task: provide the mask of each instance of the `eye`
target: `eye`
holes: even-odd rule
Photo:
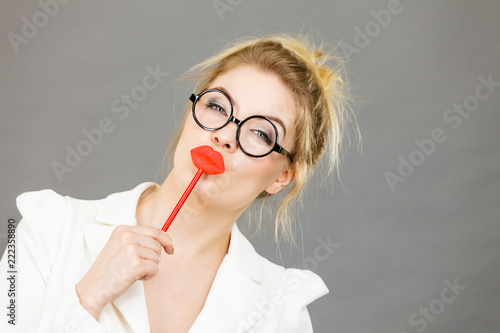
[[[256,130],[251,130],[257,137],[260,140],[264,142],[268,145],[270,145],[272,144],[272,140],[270,138],[268,134],[260,130],[254,129]]]
[[[210,103],[208,106],[209,109],[221,114],[225,116],[227,116],[227,114],[224,108],[219,105],[214,103]]]

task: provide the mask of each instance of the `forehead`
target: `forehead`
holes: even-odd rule
[[[288,131],[292,130],[296,115],[296,108],[293,95],[282,82],[278,76],[249,65],[241,65],[230,70],[216,78],[209,87],[211,88],[218,87],[222,88],[230,95],[234,108],[235,116],[243,118],[253,115],[261,115],[275,117],[279,118],[285,125]]]

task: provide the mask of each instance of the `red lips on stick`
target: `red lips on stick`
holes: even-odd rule
[[[200,146],[191,150],[191,155],[194,165],[199,169],[188,186],[162,228],[163,232],[167,230],[191,192],[203,173],[211,175],[220,174],[224,173],[224,162],[221,154],[215,151],[209,146]]]

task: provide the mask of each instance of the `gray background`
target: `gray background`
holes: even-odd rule
[[[220,0],[231,7],[219,17],[212,1],[105,1],[72,1],[65,5],[16,52],[7,38],[10,32],[21,35],[24,16],[31,22],[41,9],[36,1],[3,0],[0,6],[0,121],[2,245],[4,249],[7,217],[20,218],[14,200],[21,192],[50,188],[61,194],[86,199],[101,198],[114,192],[130,189],[141,182],[154,180],[165,147],[185,102],[190,91],[178,90],[175,78],[234,38],[281,32],[309,32],[314,38],[345,49],[355,47],[357,30],[372,29],[369,43],[352,55],[344,54],[350,61],[350,75],[357,104],[355,110],[363,138],[363,155],[352,144],[345,156],[341,183],[309,191],[301,216],[303,233],[297,235],[301,251],[281,246],[283,265],[310,268],[324,279],[331,293],[308,306],[316,332],[500,332],[500,288],[500,202],[500,87],[454,129],[443,117],[447,110],[473,96],[480,76],[500,82],[500,1],[403,1],[387,26],[377,29],[372,11],[386,9],[390,1],[280,1]],[[73,148],[85,138],[81,131],[95,129],[103,118],[109,118],[115,127],[74,170],[59,181],[51,167],[53,161],[64,163],[67,145]],[[170,75],[122,120],[111,109],[111,102],[141,83],[147,68],[157,66]],[[446,138],[419,164],[414,171],[391,189],[383,174],[397,173],[401,158],[418,157],[416,140],[429,139],[436,128],[441,128]],[[282,263],[270,232],[267,236],[250,238],[259,252],[274,262]],[[441,293],[453,279],[468,287],[443,309],[439,308]],[[424,324],[410,324],[409,317],[421,308],[432,306],[439,314]],[[315,256],[318,240],[328,238],[337,245],[327,258]]]

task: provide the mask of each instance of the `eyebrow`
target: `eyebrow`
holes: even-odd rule
[[[283,129],[284,132],[283,139],[286,135],[286,127],[285,127],[283,122],[278,118],[273,116],[265,115],[266,118],[268,118],[273,121],[279,124]]]
[[[281,126],[284,132],[283,138],[283,140],[286,135],[286,128],[283,122],[278,118],[274,116],[266,115],[262,115],[269,119],[277,123]],[[222,91],[228,95],[231,101],[234,105],[235,106],[237,106],[237,103],[226,89],[220,86],[219,86],[212,88],[214,89],[218,89]]]

